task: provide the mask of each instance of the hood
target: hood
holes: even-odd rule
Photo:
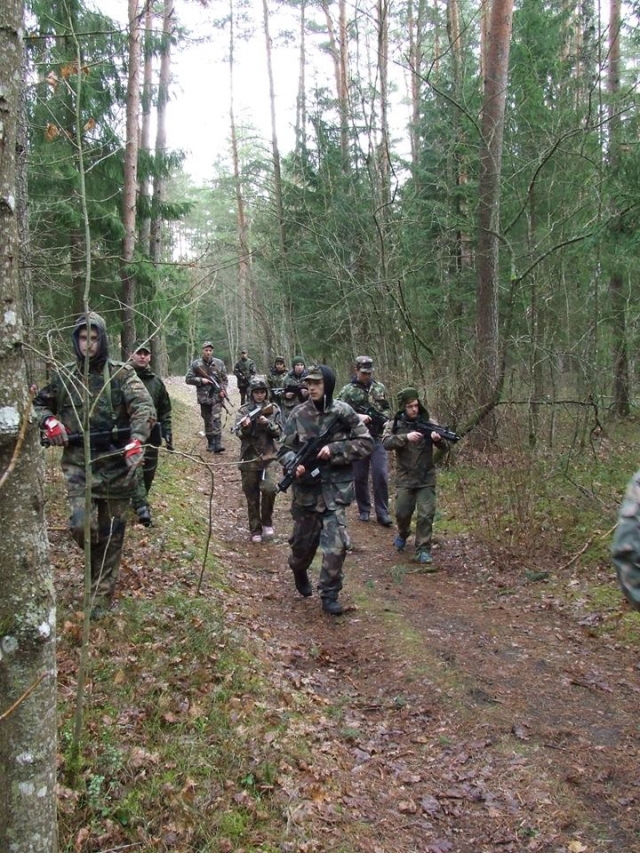
[[[334,371],[326,365],[321,364],[316,366],[309,372],[311,376],[318,373],[322,374],[324,385],[324,395],[321,401],[314,402],[315,407],[320,411],[326,411],[331,405],[333,401],[333,393],[335,388],[336,380]]]
[[[79,332],[83,327],[94,328],[98,334],[98,346],[95,354],[90,360],[91,366],[101,366],[109,359],[109,352],[108,341],[106,331],[106,324],[103,318],[98,314],[90,311],[88,315],[80,315],[76,320],[72,334],[72,339],[73,347],[76,358],[80,363],[84,362],[84,358],[79,348]]]

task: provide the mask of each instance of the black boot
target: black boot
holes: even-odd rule
[[[146,527],[152,526],[152,519],[149,506],[148,505],[144,505],[137,508],[136,512],[139,523]]]
[[[306,570],[302,570],[294,571],[294,580],[297,591],[304,597],[308,597],[312,595],[312,585],[310,581]]]
[[[343,608],[336,595],[331,596],[324,596],[322,599],[322,607],[324,612],[333,615],[341,615],[343,612]]]
[[[208,444],[206,450],[207,448],[207,452],[215,452],[215,437],[211,435],[207,435]]]
[[[225,449],[222,445],[222,439],[220,435],[216,435],[214,438],[214,453],[220,453],[225,452]]]

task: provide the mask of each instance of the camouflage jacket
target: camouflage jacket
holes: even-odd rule
[[[148,440],[155,446],[160,446],[161,439],[172,433],[172,409],[171,400],[163,380],[148,367],[143,368],[135,368],[137,375],[142,381],[150,395],[156,409],[157,421]]]
[[[202,404],[209,404],[220,401],[220,396],[212,384],[203,384],[202,379],[208,377],[214,379],[226,393],[228,382],[228,378],[224,362],[220,359],[214,357],[208,362],[201,357],[193,361],[185,377],[186,384],[195,386],[197,390],[197,403]]]
[[[270,391],[270,399],[271,399],[277,402],[282,402],[282,393],[277,393],[283,391],[286,378],[288,375],[286,368],[282,371],[277,371],[272,367],[269,372],[267,379]]]
[[[344,386],[337,395],[337,399],[342,400],[350,404],[359,414],[365,409],[371,407],[381,413],[388,415],[390,410],[390,405],[386,398],[386,390],[384,385],[374,379],[367,385],[362,384],[354,376],[351,382]],[[382,426],[379,430],[372,429],[372,425],[367,426],[376,439],[382,434]]]
[[[122,450],[127,442],[136,438],[145,444],[156,418],[153,402],[147,390],[131,365],[108,360],[105,364],[90,370],[88,394],[92,405],[89,424],[92,437],[92,496],[100,498],[119,498],[129,496],[133,484],[127,481],[127,468]],[[73,436],[81,434],[83,417],[83,365],[73,362],[54,375],[50,383],[40,390],[34,401],[34,411],[41,427],[46,419],[55,416]],[[74,468],[84,468],[84,448],[79,440],[70,443],[63,449],[62,464],[69,482],[68,472]]]
[[[334,400],[326,411],[319,412],[312,401],[308,400],[294,409],[287,422],[278,456],[284,467],[291,461],[307,440],[318,435],[335,415],[339,416],[341,422],[328,444],[331,452],[330,461],[320,464],[320,475],[312,481],[305,477],[292,483],[293,503],[307,509],[322,511],[326,508],[332,510],[338,505],[349,505],[354,498],[352,464],[354,460],[366,458],[374,450],[374,441],[351,407],[343,402]]]
[[[287,374],[284,380],[284,395],[282,399],[282,404],[285,409],[289,410],[303,402],[308,398],[306,382],[305,382],[308,371],[306,370],[298,377],[292,369]]]
[[[260,470],[265,468],[268,463],[276,458],[277,442],[282,432],[282,421],[280,408],[274,404],[272,414],[267,415],[268,423],[264,425],[255,421],[248,426],[239,427],[240,422],[257,406],[253,400],[240,408],[237,413],[234,427],[238,432],[241,442],[240,462],[239,467],[246,470]]]
[[[405,488],[418,488],[435,484],[436,475],[433,457],[433,442],[429,436],[424,436],[421,441],[414,443],[409,442],[407,436],[413,429],[411,422],[403,412],[399,412],[386,424],[382,438],[382,443],[386,450],[394,450],[396,454],[396,485]],[[421,418],[429,419],[424,408],[421,412]]]
[[[233,372],[236,377],[238,382],[238,386],[248,386],[252,377],[256,375],[256,367],[254,361],[251,359],[244,359],[240,358],[235,364]]]
[[[618,522],[614,535],[612,546],[612,554],[619,584],[623,593],[634,610],[640,610],[640,471],[637,471],[628,485],[625,496],[619,510]]]

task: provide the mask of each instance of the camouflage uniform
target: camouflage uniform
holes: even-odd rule
[[[433,523],[436,507],[436,473],[433,457],[433,442],[429,436],[424,436],[418,443],[411,443],[406,436],[413,431],[412,422],[406,415],[404,407],[407,402],[418,399],[418,393],[413,389],[406,389],[398,395],[399,410],[392,420],[388,421],[385,427],[382,440],[385,448],[396,452],[396,489],[395,512],[399,539],[395,539],[398,550],[403,550],[405,541],[409,538],[413,513],[416,512],[416,522],[415,545],[417,557],[422,553],[430,556]],[[426,409],[420,402],[418,418],[425,421],[430,418]],[[403,545],[398,547],[399,540]]]
[[[92,441],[91,458],[91,582],[94,608],[109,606],[117,580],[123,547],[127,512],[133,485],[124,457],[124,446],[133,439],[146,442],[155,419],[155,410],[150,396],[131,365],[109,360],[105,323],[99,315],[92,313],[89,317],[90,324],[98,333],[98,353],[90,360],[88,389],[91,406],[89,429],[92,434],[102,433]],[[78,332],[88,324],[83,316],[76,322],[73,338],[77,361],[62,368],[37,395],[34,401],[35,414],[41,426],[50,417],[58,418],[69,434],[82,433],[83,413],[84,361],[78,348]],[[62,467],[71,511],[70,522],[71,533],[79,546],[84,548],[85,498],[86,485],[84,447],[77,442],[70,442],[62,452]]]
[[[368,423],[367,428],[376,442],[373,453],[365,459],[356,461],[353,466],[354,474],[355,494],[361,521],[368,521],[371,511],[371,500],[369,490],[369,473],[372,481],[375,514],[379,523],[389,527],[392,523],[389,514],[388,467],[387,452],[382,443],[382,431],[384,427],[376,428],[373,423]],[[390,412],[390,406],[387,400],[385,385],[371,378],[365,383],[354,376],[350,383],[344,386],[336,397],[348,403],[356,410],[370,407],[387,416]],[[357,369],[369,371],[372,367],[372,360],[366,356],[359,356],[356,362]]]
[[[305,380],[309,372],[305,369],[298,375],[295,371],[296,364],[300,364],[304,366],[304,362],[302,358],[296,357],[293,361],[292,369],[288,372],[284,380],[284,395],[282,401],[282,411],[283,419],[285,423],[295,407],[307,399],[307,391]]]
[[[270,391],[269,398],[271,401],[280,405],[283,403],[283,399],[285,380],[288,375],[288,371],[284,364],[284,357],[277,356],[272,367],[270,369],[267,379]],[[278,362],[282,363],[282,369],[278,370],[276,364]]]
[[[268,391],[266,380],[254,381],[249,388],[250,401],[238,410],[234,427],[241,440],[241,447],[239,468],[241,472],[242,486],[247,502],[250,533],[257,538],[273,527],[273,511],[276,495],[278,467],[276,460],[276,441],[281,437],[282,425],[280,409],[276,404],[272,404],[273,412],[267,416],[267,425],[259,423],[257,419],[247,426],[240,426],[240,422],[247,417],[257,404],[252,398],[253,390],[258,387]],[[268,404],[265,397],[264,405]]]
[[[614,535],[612,546],[613,561],[616,569],[618,581],[622,591],[632,608],[636,611],[640,611],[640,471],[637,471],[629,483],[624,499],[620,507],[617,526]]]
[[[325,376],[325,406],[321,409],[310,399],[295,408],[285,426],[285,431],[278,457],[284,467],[289,463],[308,438],[317,436],[332,418],[338,413],[342,422],[329,444],[331,454],[329,463],[320,465],[320,474],[315,478],[306,475],[293,481],[292,508],[294,527],[290,538],[291,552],[288,562],[294,574],[297,588],[301,591],[300,580],[308,582],[307,573],[319,545],[323,555],[318,588],[323,599],[335,602],[343,584],[343,568],[348,540],[346,528],[346,509],[353,499],[353,483],[352,464],[354,460],[364,458],[372,452],[374,441],[351,407],[343,402],[331,400],[335,380],[333,372],[324,365],[310,371],[309,378]],[[301,594],[311,594],[310,590]]]
[[[247,357],[247,352],[243,350],[240,358],[235,364],[233,372],[236,377],[242,405],[246,402],[248,389],[252,379],[256,374],[256,367],[254,361]]]
[[[225,451],[222,442],[221,414],[223,407],[223,396],[210,384],[203,383],[203,378],[209,377],[214,379],[226,394],[228,382],[227,372],[223,360],[213,357],[207,360],[203,357],[198,358],[193,361],[185,378],[186,384],[195,386],[197,390],[197,401],[200,405],[201,414],[204,424],[204,430],[208,443],[208,451],[219,452]],[[210,342],[205,342],[202,347],[211,346]]]
[[[152,430],[145,448],[144,463],[136,469],[134,476],[135,480],[135,489],[131,502],[133,507],[136,511],[146,509],[148,515],[148,497],[157,469],[159,452],[157,452],[163,438],[169,447],[172,443],[172,411],[171,400],[163,380],[148,367],[142,368],[134,367],[136,373],[143,383],[153,402],[156,410],[157,422]]]

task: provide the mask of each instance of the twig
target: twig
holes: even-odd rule
[[[213,499],[215,482],[214,479],[214,471],[212,466],[209,463],[207,466],[211,476],[211,486],[209,498],[209,511],[207,536],[202,566],[198,583],[196,594],[200,595],[210,544],[212,536],[213,512]]]
[[[44,672],[39,677],[7,710],[0,715],[0,722],[2,722],[6,719],[30,696],[45,677],[47,677],[48,673]]]
[[[31,402],[35,394],[35,385],[29,389],[29,404],[24,411],[16,444],[10,463],[0,479],[0,490],[3,486],[15,468],[23,445],[29,420],[31,406]]]
[[[617,526],[617,521],[610,530],[602,534],[598,533],[593,534],[583,547],[565,564],[559,567],[560,572],[561,571],[569,567],[584,553],[585,553],[592,544],[595,539],[607,537],[613,533]]]

